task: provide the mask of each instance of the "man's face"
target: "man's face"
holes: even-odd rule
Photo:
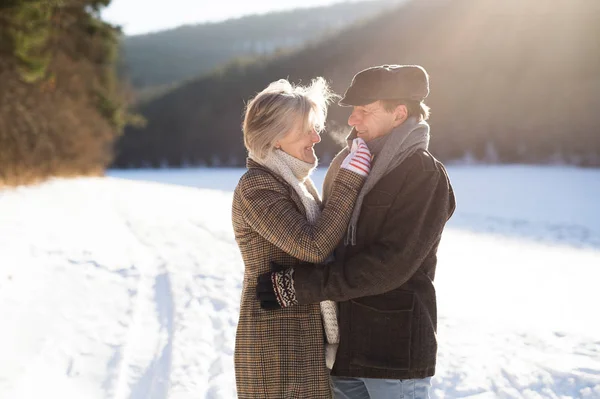
[[[365,105],[353,107],[353,111],[348,120],[348,124],[356,129],[358,136],[367,142],[378,137],[384,136],[392,131],[392,129],[398,125],[398,121],[396,113],[386,111],[380,101],[378,101]]]

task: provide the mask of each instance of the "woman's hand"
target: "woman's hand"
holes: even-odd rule
[[[352,143],[350,152],[341,164],[341,168],[346,169],[365,177],[369,174],[371,167],[371,154],[365,142],[362,138],[355,138]]]

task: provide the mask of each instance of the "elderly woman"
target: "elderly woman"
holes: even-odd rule
[[[328,104],[332,96],[324,79],[317,78],[307,87],[293,86],[286,79],[273,82],[248,103],[243,124],[244,141],[249,153],[248,170],[241,178],[234,192],[232,213],[235,236],[245,264],[245,269],[235,350],[236,385],[239,398],[289,398],[314,399],[331,397],[328,368],[332,366],[338,341],[335,303],[327,302],[268,311],[261,308],[256,298],[257,276],[270,270],[270,262],[294,268],[303,262],[322,263],[328,258],[345,233],[359,192],[370,169],[370,153],[362,139],[356,139],[352,151],[343,162],[326,205],[322,210],[320,198],[309,176],[318,163],[313,146],[321,140],[319,135],[324,127]],[[278,301],[293,301],[285,289],[293,275],[286,275],[277,283]],[[326,366],[326,343],[328,353]]]

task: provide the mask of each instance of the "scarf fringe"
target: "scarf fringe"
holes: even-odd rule
[[[356,245],[356,225],[349,225],[347,233],[344,240],[344,245],[347,246],[351,244],[352,246]]]

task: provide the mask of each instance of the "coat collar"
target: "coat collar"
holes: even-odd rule
[[[260,164],[252,159],[248,157],[246,161],[246,165],[248,169],[259,169],[268,173],[274,177],[278,181],[285,185],[292,199],[302,214],[306,216],[306,212],[303,204],[301,199],[294,188],[284,179],[276,173],[268,168]],[[321,205],[321,201],[317,195],[316,200],[319,205]]]

